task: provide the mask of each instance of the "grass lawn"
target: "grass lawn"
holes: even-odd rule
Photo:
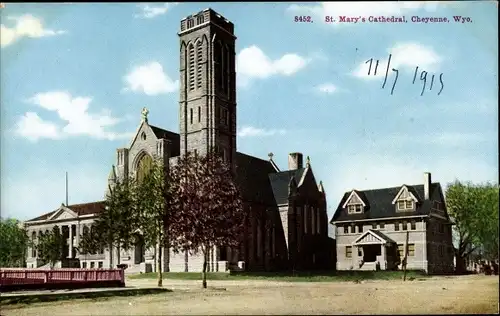
[[[213,272],[207,273],[207,280],[267,280],[293,282],[322,282],[376,280],[388,280],[403,279],[403,271],[334,271],[318,272],[314,272],[290,272],[286,273],[282,272],[241,272],[237,273]],[[201,272],[169,272],[163,274],[163,279],[190,280],[201,280]],[[157,273],[145,273],[141,274],[128,275],[128,279],[157,279]],[[407,271],[406,279],[421,279],[427,277],[425,273],[418,271]]]

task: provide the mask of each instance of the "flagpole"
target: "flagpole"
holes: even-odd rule
[[[66,191],[66,206],[68,206],[68,172],[66,172],[66,187],[65,185]]]

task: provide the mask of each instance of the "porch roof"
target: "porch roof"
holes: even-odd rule
[[[394,243],[396,242],[381,232],[377,230],[371,229],[369,229],[356,239],[354,240],[353,245],[359,245],[380,244],[389,244]]]

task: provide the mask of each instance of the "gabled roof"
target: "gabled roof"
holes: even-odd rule
[[[105,205],[105,201],[97,201],[99,202],[94,202],[79,204],[70,205],[66,207],[80,216],[85,215],[96,214],[104,210]],[[48,219],[58,211],[61,209],[59,208],[53,211],[42,215],[25,222],[39,221]]]
[[[360,241],[365,238],[366,235],[370,234],[381,240],[382,243],[394,243],[396,242],[378,230],[370,229],[366,231],[352,242],[352,244],[356,244]]]
[[[364,207],[368,206],[368,202],[363,192],[362,191],[352,190],[347,199],[346,198],[344,204],[342,204],[342,207],[345,208],[347,203],[354,197],[352,196],[357,196],[363,205]]]
[[[409,194],[411,199],[412,199],[416,202],[421,202],[421,200],[419,197],[419,196],[414,187],[410,186],[408,186],[404,184],[393,199],[392,204],[395,204],[397,200],[399,200],[401,196],[405,189],[407,190]]]
[[[301,180],[305,170],[305,168],[299,168],[301,169],[283,171],[275,173],[269,174],[269,178],[274,196],[275,200],[278,205],[283,204],[287,204],[288,200],[289,190],[288,192],[289,185],[291,178],[294,178],[297,184],[299,184]]]
[[[269,205],[276,205],[268,175],[275,172],[275,169],[269,161],[238,152],[236,154],[236,183],[237,183],[244,200],[258,202]]]
[[[395,205],[391,203],[400,190],[402,186],[388,188],[368,190],[356,191],[363,200],[367,201],[368,206],[363,213],[349,214],[342,207],[342,206],[348,198],[352,191],[345,192],[341,200],[331,221],[331,222],[367,219],[371,219],[393,217],[402,217],[416,215],[428,215],[432,207],[432,199],[440,199],[439,195],[441,191],[441,187],[440,183],[432,183],[430,189],[430,200],[424,200],[424,185],[406,185],[410,191],[422,203],[418,203],[415,211],[404,212],[396,211]]]
[[[151,129],[155,135],[158,139],[167,139],[171,141],[172,145],[172,149],[171,156],[175,157],[180,155],[180,135],[176,133],[148,124]]]

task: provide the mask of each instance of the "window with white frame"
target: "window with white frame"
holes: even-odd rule
[[[363,209],[363,205],[361,204],[355,204],[353,203],[348,205],[348,213],[352,214],[353,213],[361,213]]]
[[[405,199],[403,200],[398,200],[397,204],[398,210],[412,210],[414,207],[414,201],[412,200]]]

